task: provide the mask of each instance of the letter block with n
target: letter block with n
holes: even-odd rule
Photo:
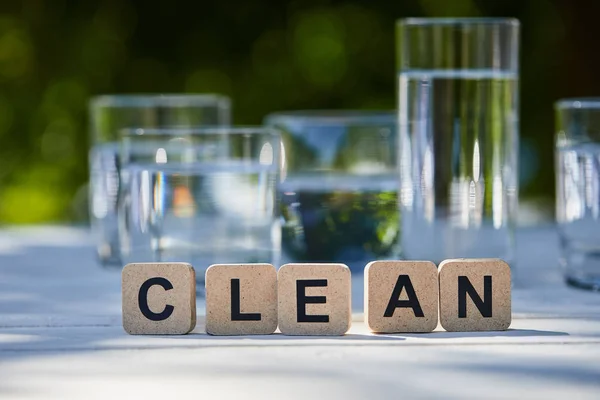
[[[273,334],[277,327],[277,272],[272,264],[218,264],[209,266],[206,272],[206,330],[208,334],[217,335],[232,335]]]
[[[511,274],[509,266],[503,261],[499,259],[455,259],[442,261],[439,268],[440,302],[440,323],[446,331],[499,331],[508,329],[511,322]]]
[[[278,298],[279,328],[282,333],[288,335],[343,335],[349,330],[351,322],[351,277],[349,269],[345,264],[287,264],[281,267],[278,273]]]
[[[431,332],[436,328],[438,321],[438,273],[435,264],[429,261],[373,261],[366,266],[364,272],[364,316],[366,325],[375,333]]]
[[[195,328],[196,322],[196,285],[194,268],[186,263],[133,263],[125,266],[122,271],[122,307],[123,327],[128,334],[166,335],[174,335],[187,334]]]

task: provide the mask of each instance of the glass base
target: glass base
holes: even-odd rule
[[[111,269],[122,269],[124,266],[120,257],[114,256],[116,257],[103,257],[99,255],[98,255],[97,259],[99,264],[104,268]]]
[[[570,286],[575,288],[596,291],[600,292],[600,276],[589,278],[588,279],[584,278],[569,276],[565,276],[565,282]]]
[[[563,256],[560,261],[564,269],[565,282],[570,286],[577,288],[595,291],[600,291],[600,252],[595,249],[592,251],[582,251],[578,249],[573,250],[572,248],[563,249]]]
[[[97,260],[102,267],[115,269],[116,268],[120,269],[124,266],[118,250],[118,243],[112,243],[104,240],[97,244],[96,249]]]

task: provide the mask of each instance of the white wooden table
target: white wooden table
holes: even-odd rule
[[[357,313],[350,334],[340,338],[297,338],[278,335],[251,337],[209,337],[203,333],[202,318],[195,332],[186,336],[164,337],[127,336],[121,328],[120,275],[118,271],[106,271],[96,266],[89,235],[85,229],[61,227],[39,227],[0,230],[0,399],[25,398],[93,399],[98,398],[184,398],[296,398],[300,399],[373,398],[539,398],[600,399],[600,294],[570,289],[563,284],[557,265],[557,243],[553,227],[523,230],[518,233],[518,268],[513,296],[513,325],[508,332],[474,333],[448,333],[441,331],[428,334],[370,335],[361,321],[362,290],[358,276],[354,282],[353,305]],[[198,311],[203,314],[204,305],[199,300]]]

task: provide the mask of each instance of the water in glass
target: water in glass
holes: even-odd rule
[[[409,259],[426,259],[438,262],[448,258],[471,257],[499,257],[510,263],[513,259],[512,232],[517,203],[518,83],[517,74],[487,70],[407,70],[401,72],[399,78],[399,115],[400,167],[400,197],[403,256]]]

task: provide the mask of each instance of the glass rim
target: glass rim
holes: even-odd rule
[[[517,18],[509,17],[468,17],[446,18],[409,17],[396,20],[396,24],[400,26],[427,26],[438,25],[459,26],[482,25],[496,25],[501,26],[501,25],[517,27],[520,27],[520,22]]]
[[[554,103],[555,110],[570,109],[576,110],[581,109],[600,109],[600,97],[581,97],[577,98],[568,98],[560,99]]]
[[[142,93],[133,93],[129,94],[105,94],[94,96],[89,100],[90,108],[115,107],[172,107],[193,106],[212,105],[217,104],[230,106],[230,98],[224,95],[215,93],[192,93],[188,94],[182,93],[150,93],[146,94]]]
[[[274,123],[281,121],[293,119],[293,120],[305,122],[316,122],[326,124],[334,124],[347,123],[364,122],[384,120],[390,119],[396,122],[397,114],[396,110],[372,110],[332,109],[318,110],[315,109],[311,110],[295,110],[274,112],[267,115],[264,119],[265,123]]]
[[[266,135],[278,138],[280,135],[278,130],[272,127],[258,126],[203,126],[199,127],[179,127],[157,128],[124,128],[119,131],[122,138],[149,137],[166,137],[189,136],[200,136],[220,135],[224,136],[239,135]]]

